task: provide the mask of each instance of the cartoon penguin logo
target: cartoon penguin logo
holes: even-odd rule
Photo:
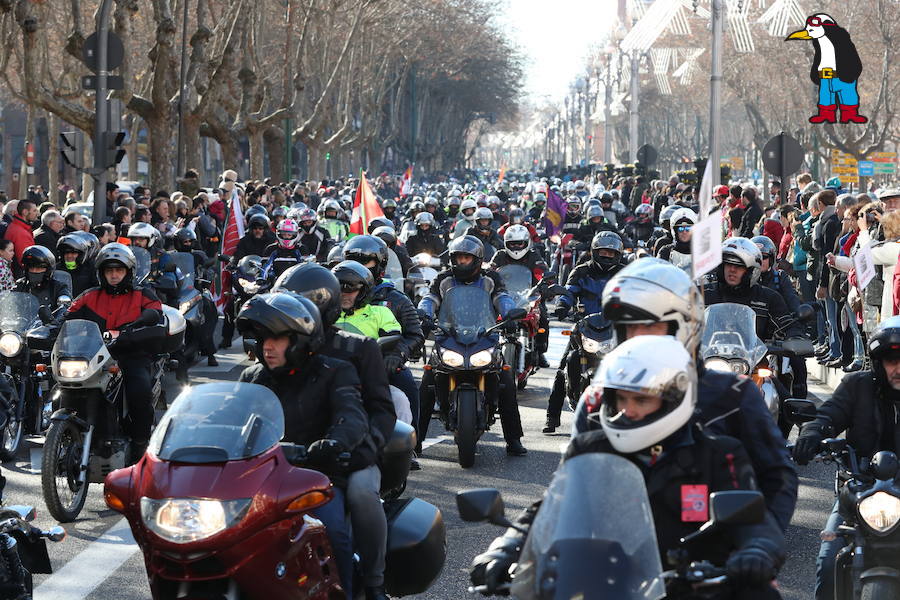
[[[868,119],[858,113],[859,105],[859,98],[857,90],[857,80],[862,71],[861,60],[848,32],[837,24],[831,16],[819,12],[807,18],[805,28],[790,34],[785,40],[812,40],[815,52],[810,74],[813,83],[818,85],[818,114],[809,118],[809,123],[836,123],[838,106],[840,106],[840,123],[866,123]]]

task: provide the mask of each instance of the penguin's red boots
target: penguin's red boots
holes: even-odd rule
[[[868,121],[867,117],[858,114],[858,105],[840,105],[840,110],[841,114],[840,119],[840,123],[865,123]]]
[[[809,118],[809,122],[815,124],[828,122],[829,123],[837,123],[837,105],[817,105],[819,110],[818,114]]]

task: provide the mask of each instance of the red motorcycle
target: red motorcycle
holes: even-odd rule
[[[199,385],[184,391],[172,404],[153,433],[147,453],[136,465],[108,474],[104,494],[107,505],[126,516],[145,560],[152,598],[262,600],[298,599],[331,600],[345,597],[324,524],[313,516],[315,509],[332,500],[332,485],[324,474],[303,468],[307,451],[301,446],[279,442],[284,432],[283,410],[277,397],[269,389],[254,384],[229,382]],[[398,596],[423,593],[437,579],[445,559],[445,529],[439,509],[419,499],[391,499],[384,503],[389,529],[385,585],[389,594]],[[390,497],[402,493],[414,443],[412,429],[400,422],[384,453],[382,494]]]
[[[556,249],[554,255],[553,263],[557,270],[558,280],[561,284],[565,284],[568,278],[575,265],[576,256],[572,244],[573,234],[565,234],[561,236],[557,235],[551,236],[550,241],[556,245]]]

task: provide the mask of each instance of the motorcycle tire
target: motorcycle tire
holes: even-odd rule
[[[85,503],[89,483],[86,478],[84,483],[79,484],[77,480],[79,472],[84,434],[74,423],[67,420],[53,422],[48,430],[43,450],[41,473],[43,497],[49,512],[58,522],[71,522],[77,518]],[[60,485],[68,493],[60,495]]]
[[[23,436],[24,426],[24,421],[21,419],[10,418],[0,431],[0,461],[5,462],[13,460],[16,456],[20,447]]]
[[[457,391],[457,408],[456,415],[457,419],[456,442],[458,449],[458,463],[463,468],[469,468],[473,466],[475,461],[475,453],[478,436],[476,431],[477,423],[477,391],[473,389],[463,389]]]
[[[873,578],[863,582],[861,591],[860,600],[891,600],[900,598],[900,585],[896,580],[887,578]]]

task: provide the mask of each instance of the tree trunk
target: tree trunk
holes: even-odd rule
[[[128,178],[132,181],[140,181],[140,176],[138,166],[139,157],[138,156],[138,142],[141,120],[137,115],[132,115],[129,133],[129,142],[127,146],[126,151],[128,158]]]
[[[269,158],[269,172],[267,175],[272,178],[273,183],[285,180],[285,171],[284,138],[283,134],[279,135],[279,130],[273,127],[269,127],[264,135],[264,146]],[[290,177],[286,178],[289,182]]]
[[[312,181],[319,181],[323,178],[324,172],[322,168],[321,160],[322,154],[319,148],[312,145],[308,145],[308,179]]]
[[[261,127],[248,127],[248,134],[250,158],[250,179],[257,179],[261,180],[265,178],[264,167],[264,154],[263,131]]]
[[[59,189],[59,128],[60,130],[59,118],[55,115],[48,112],[46,117],[49,121],[48,133],[49,141],[48,172],[48,179],[47,194],[50,201],[59,206],[63,199],[60,194]]]
[[[230,138],[218,139],[222,153],[223,170],[232,169],[236,171],[238,167],[239,147],[236,141]]]
[[[150,186],[154,193],[159,190],[169,189],[174,180],[173,176],[172,143],[174,136],[172,123],[167,119],[163,117],[146,122],[148,130],[149,146]]]
[[[184,116],[183,127],[183,140],[185,156],[185,171],[190,168],[195,168],[200,175],[201,182],[205,180],[204,172],[205,168],[203,161],[201,146],[200,125],[200,119],[186,112]],[[177,174],[180,176],[184,174]]]
[[[82,145],[82,150],[81,165],[92,165],[92,146],[90,143],[90,138],[88,134],[84,134],[84,142]],[[81,201],[86,202],[91,192],[94,188],[94,181],[91,175],[86,172],[82,174],[82,190]]]

